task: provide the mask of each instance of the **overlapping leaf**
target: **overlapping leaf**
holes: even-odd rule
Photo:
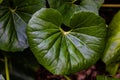
[[[44,0],[3,0],[3,1],[0,5],[0,49],[6,51],[21,51],[26,48],[28,47],[27,39],[25,31],[27,23],[31,17],[34,12],[38,10],[45,5]]]
[[[104,53],[103,57],[103,61],[104,61],[106,65],[110,67],[110,66],[110,65],[114,63],[114,66],[118,65],[118,64],[120,60],[120,10],[114,17],[108,28],[109,30],[108,35],[109,35],[108,39]],[[111,67],[112,68],[117,68],[115,67]],[[114,72],[112,71],[112,72],[110,71],[112,73]],[[113,69],[109,69],[111,70]]]
[[[119,61],[120,59],[118,57],[120,56],[120,52],[119,54],[120,48],[120,10],[114,17],[108,28],[109,30],[108,35],[109,33],[109,38],[107,42],[104,54],[103,59],[103,60],[107,65],[110,64],[112,63],[110,62]]]
[[[99,7],[100,7],[103,2],[103,0],[96,0],[98,1],[92,0],[48,0],[49,2],[50,7],[53,8],[57,9],[59,12],[60,10],[60,12],[63,16],[64,20],[64,24],[69,26],[69,23],[71,15],[73,15],[74,12],[81,11],[94,12],[92,13],[98,14]]]
[[[41,64],[47,69],[51,72],[55,74],[69,74],[86,68],[94,64],[99,58],[103,50],[104,46],[104,38],[106,34],[106,29],[104,20],[100,17],[90,12],[80,12],[76,13],[71,17],[69,26],[67,26],[63,24],[65,20],[62,19],[64,19],[62,15],[56,10],[49,8],[50,9],[43,8],[35,13],[31,19],[28,25],[27,29],[27,33],[30,46],[33,52],[40,64]]]
[[[70,3],[75,5],[81,5],[81,7],[86,6],[86,9],[88,9],[91,10],[90,7],[94,6],[94,10],[96,8],[96,5],[99,10],[100,6],[103,4],[104,0],[57,0],[57,1],[56,0],[48,0],[49,4],[51,8],[54,8],[56,9],[62,6],[61,5],[63,5],[64,3]],[[90,3],[88,4],[88,3]],[[87,6],[87,5],[89,5]],[[90,6],[88,7],[88,6]],[[92,4],[93,4],[93,5]],[[85,8],[84,8],[85,9]],[[95,12],[96,12],[96,11]]]

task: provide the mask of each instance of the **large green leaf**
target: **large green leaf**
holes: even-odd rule
[[[49,2],[50,7],[53,8],[57,9],[59,11],[61,11],[59,12],[63,15],[64,21],[65,19],[64,24],[65,24],[69,26],[69,23],[71,15],[73,15],[73,13],[79,11],[83,11],[92,12],[98,15],[98,10],[100,6],[101,3],[102,5],[103,0],[102,1],[98,0],[99,1],[89,0],[48,0]]]
[[[42,8],[42,9],[36,12],[33,16],[28,24],[27,31],[28,39],[31,49],[39,62],[41,64],[47,69],[51,72],[55,74],[69,74],[86,68],[89,67],[95,63],[99,58],[103,50],[104,46],[104,38],[106,34],[106,26],[104,20],[100,17],[90,12],[79,12],[74,14],[71,18],[69,26],[64,25],[63,22],[64,21],[61,14],[58,11],[51,8],[47,9],[46,8]]]
[[[42,7],[44,6],[44,0],[3,0],[3,1],[0,5],[0,49],[6,51],[21,51],[26,48],[28,47],[27,39],[25,31],[26,27],[27,24],[33,13],[38,10]]]

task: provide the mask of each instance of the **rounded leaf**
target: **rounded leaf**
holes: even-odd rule
[[[47,69],[51,72],[55,74],[63,74],[61,75],[73,73],[91,66],[92,65],[99,59],[101,54],[103,50],[104,43],[104,39],[106,34],[106,26],[104,20],[100,17],[90,12],[79,12],[74,14],[71,18],[69,26],[63,25],[64,21],[62,16],[58,11],[51,8],[48,9],[44,8],[36,12],[30,20],[28,24],[27,30],[28,40],[29,43],[32,51],[39,62],[41,64]]]
[[[0,5],[0,49],[6,51],[10,51],[14,52],[17,51],[21,51],[28,47],[28,45],[26,33],[26,26],[33,13],[38,10],[42,7],[44,6],[44,0],[3,0],[3,1]]]

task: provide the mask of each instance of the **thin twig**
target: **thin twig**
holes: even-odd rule
[[[102,7],[114,8],[120,8],[120,4],[103,4]]]
[[[64,75],[64,76],[67,80],[71,80],[69,77]]]
[[[6,80],[10,80],[10,78],[8,66],[8,60],[6,56],[5,57],[5,68],[6,76]]]

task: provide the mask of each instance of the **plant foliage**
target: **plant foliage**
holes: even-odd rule
[[[90,0],[48,0],[50,7],[51,8],[57,9],[63,16],[64,24],[68,26],[69,26],[70,17],[74,14],[72,13],[74,13],[78,11],[83,11],[92,12],[98,15],[99,5],[100,7],[103,2],[103,0],[96,0],[98,1]]]
[[[3,0],[1,4],[0,5],[0,49],[6,51],[11,51],[13,52],[18,51],[22,51],[26,48],[28,47],[27,38],[25,29],[26,31],[26,26],[33,13],[38,10],[42,7],[43,7],[45,3],[44,4],[44,0]]]
[[[57,10],[50,8],[42,8],[42,9],[36,12],[30,20],[28,24],[27,30],[27,34],[30,46],[33,52],[40,64],[41,64],[51,72],[55,74],[69,74],[86,68],[92,65],[100,58],[101,54],[103,51],[104,41],[106,33],[106,26],[104,20],[100,17],[90,12],[78,12],[73,15],[70,20],[69,26],[62,25],[64,22],[62,15]]]
[[[94,64],[102,57],[103,62],[106,64],[106,70],[113,75],[118,71],[120,56],[119,52],[120,52],[120,11],[115,15],[113,19],[108,28],[107,43],[106,40],[106,25],[104,20],[99,15],[99,11],[98,11],[104,0],[0,0],[0,56],[0,79],[4,80],[2,76],[7,75],[5,79],[9,80],[9,73],[10,71],[10,76],[12,80],[34,80],[36,71],[38,67],[37,60],[41,64],[48,70],[54,74],[65,75],[69,74],[88,68]],[[97,76],[97,80],[118,80],[102,76]],[[26,53],[25,51],[29,46],[34,55],[30,55],[31,52],[28,48]],[[20,52],[14,53],[17,51],[22,51]],[[106,46],[104,45],[106,41]],[[4,70],[4,66],[5,68],[7,70]],[[35,55],[36,59],[34,59]]]

